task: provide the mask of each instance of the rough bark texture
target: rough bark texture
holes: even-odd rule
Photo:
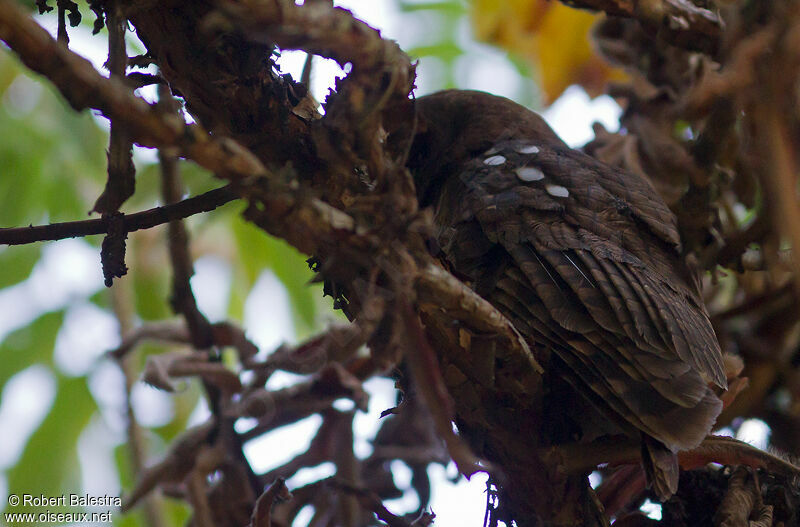
[[[107,261],[124,266],[124,237],[133,226],[174,220],[236,196],[249,204],[244,217],[306,252],[353,323],[257,362],[255,347],[233,323],[210,325],[197,317],[186,281],[192,272],[184,236],[172,246],[177,308],[185,320],[179,325],[146,325],[132,332],[114,356],[121,358],[147,337],[194,345],[195,354],[168,354],[148,360],[146,381],[169,390],[174,376],[195,375],[204,380],[214,415],[210,421],[183,434],[164,459],[143,471],[125,506],[131,506],[156,487],[191,502],[194,525],[289,524],[304,504],[315,506],[314,525],[368,525],[376,515],[390,525],[428,525],[430,514],[414,521],[392,515],[380,502],[398,495],[385,464],[399,458],[410,466],[424,508],[427,464],[453,458],[465,475],[487,467],[493,478],[491,523],[516,521],[520,525],[605,525],[613,513],[620,526],[652,523],[634,512],[649,494],[640,473],[640,438],[575,444],[595,425],[577,392],[587,396],[622,428],[643,431],[675,450],[689,448],[709,425],[718,405],[697,376],[730,386],[718,424],[730,424],[735,416],[761,416],[773,425],[775,442],[797,454],[798,275],[796,254],[787,256],[782,241],[800,245],[800,211],[795,196],[800,128],[796,105],[800,14],[796,2],[746,2],[721,6],[677,0],[567,2],[608,12],[593,36],[605,55],[628,69],[633,82],[611,89],[627,105],[622,120],[626,133],[611,134],[601,129],[585,151],[606,164],[567,150],[549,131],[535,127],[540,144],[521,143],[519,111],[485,123],[477,141],[460,141],[447,154],[475,159],[436,167],[442,158],[412,150],[410,165],[457,175],[452,188],[418,185],[422,205],[438,204],[437,218],[419,207],[407,158],[417,131],[440,149],[455,126],[428,119],[418,130],[411,93],[415,69],[399,47],[328,2],[307,0],[301,7],[290,0],[89,2],[98,14],[113,10],[117,30],[126,18],[148,48],[147,56],[199,124],[188,127],[172,109],[145,104],[118,78],[106,79],[39,28],[11,0],[0,0],[0,36],[29,68],[48,77],[75,109],[97,108],[128,134],[111,145],[112,159],[124,159],[128,141],[163,149],[164,182],[174,177],[171,156],[180,155],[214,172],[228,187],[215,195],[112,221],[5,233],[18,242],[88,229],[114,234]],[[664,526],[725,524],[788,525],[797,522],[796,467],[738,444],[712,438],[678,458],[685,469],[676,495],[664,506]],[[351,414],[330,407],[341,396],[365,406],[362,380],[397,367],[407,398],[387,421],[371,458],[361,461],[352,454]],[[324,421],[308,451],[269,474],[253,474],[241,453],[242,441],[318,412]],[[274,71],[275,48],[298,48],[353,65],[319,116],[303,85]],[[744,385],[741,363],[729,358],[721,365],[696,283],[680,258],[715,272],[717,264],[732,271],[733,295],[716,278],[705,289],[724,351],[740,351],[753,384],[749,396],[733,400]],[[657,396],[697,410],[696,420],[669,427],[645,401],[657,384],[658,361],[667,370],[689,365],[685,392],[666,382]],[[281,478],[325,461],[335,463],[339,480],[295,489],[289,502]],[[646,293],[623,294],[619,287],[655,287],[691,334],[682,340]],[[254,379],[245,385],[203,348],[230,345]],[[548,190],[519,183],[519,176],[535,182],[539,173],[498,177],[492,155],[515,168],[537,168],[557,186]],[[277,369],[310,375],[305,382],[275,392],[263,385]],[[601,220],[558,202],[567,195],[591,202],[598,173],[608,198],[585,208]],[[473,185],[472,199],[494,199],[520,214],[461,203],[462,185]],[[565,288],[580,312],[559,309],[552,284]],[[236,434],[231,423],[238,416],[256,417],[258,425],[245,435]],[[596,497],[586,483],[586,473],[607,462]],[[550,229],[540,237],[516,218],[528,215]],[[129,188],[123,184],[101,209],[112,214]],[[458,215],[465,204],[480,230],[477,239]],[[707,468],[710,460],[749,465],[753,470]],[[628,392],[625,383],[637,374],[646,379],[640,393]],[[653,363],[635,364],[638,351],[655,348]],[[749,207],[756,219],[744,225],[736,210]],[[451,226],[471,243],[452,243]],[[576,349],[593,367],[581,371]],[[654,198],[647,178],[672,211]],[[367,357],[355,353],[365,341],[371,350]],[[126,170],[109,170],[109,189],[117,176]],[[609,357],[613,336],[620,356]],[[578,419],[561,410],[580,407]],[[444,250],[446,267],[433,256]],[[63,19],[58,36],[67,41]]]

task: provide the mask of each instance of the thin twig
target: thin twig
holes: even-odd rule
[[[273,504],[277,501],[284,501],[292,498],[292,496],[287,487],[283,478],[277,478],[269,488],[261,494],[257,500],[252,515],[250,527],[271,527],[271,511]]]
[[[445,443],[450,454],[460,471],[469,478],[475,473],[486,469],[486,466],[481,466],[478,459],[460,437],[453,432],[452,421],[456,415],[452,401],[443,380],[436,355],[428,342],[418,317],[407,302],[400,302],[401,314],[408,340],[408,347],[405,355],[414,377],[418,389],[431,413],[436,431]]]
[[[352,485],[338,479],[329,479],[328,484],[348,495],[355,496],[362,507],[373,512],[380,520],[384,522],[390,527],[411,527],[412,524],[403,518],[392,513],[386,508],[375,493],[369,491]]]
[[[185,318],[193,346],[199,350],[210,348],[214,344],[210,322],[199,310],[189,281],[194,272],[193,264],[189,251],[189,239],[187,231],[181,219],[173,219],[168,224],[168,246],[173,274],[171,304],[174,310]],[[168,204],[179,202],[182,191],[177,157],[167,149],[161,148],[158,154],[161,169],[162,195],[163,201]],[[164,108],[165,113],[178,114],[178,106],[172,97],[168,87],[160,85],[158,90],[159,96],[159,107]]]
[[[135,169],[132,155],[133,145],[126,126],[112,118],[110,125],[110,131],[107,172],[108,176],[104,191],[96,201],[92,211],[100,212],[109,222],[109,229],[103,241],[101,251],[101,263],[106,286],[110,287],[114,278],[123,277],[128,271],[125,261],[127,232],[124,231],[124,222],[119,211],[120,206],[135,192]],[[121,13],[119,2],[110,2],[106,10],[109,39],[108,46],[109,50],[107,65],[112,77],[120,80],[124,79],[127,67],[127,57],[125,37],[128,22]]]
[[[224,137],[212,137],[198,125],[188,125],[176,115],[166,115],[132,94],[128,88],[116,80],[103,78],[87,60],[57,44],[47,32],[32,20],[11,0],[0,0],[0,38],[6,42],[29,68],[47,76],[75,109],[94,108],[127,124],[135,141],[144,146],[157,147],[176,147],[182,155],[193,160],[222,178],[249,185],[240,189],[242,194],[258,204],[246,210],[245,217],[269,233],[284,238],[301,251],[310,254],[321,254],[325,246],[349,245],[363,253],[365,240],[355,234],[355,222],[352,217],[320,200],[309,196],[306,188],[292,185],[273,176],[252,153],[234,141]],[[69,230],[54,239],[73,236]],[[355,236],[349,243],[343,243],[346,236]],[[24,236],[25,244],[32,238]],[[102,229],[91,233],[106,232]]]
[[[108,176],[105,188],[93,207],[93,211],[103,214],[111,214],[119,211],[119,207],[135,192],[135,169],[132,156],[132,150],[133,144],[125,124],[120,122],[116,119],[111,119],[108,160]],[[118,2],[111,2],[106,9],[107,23],[109,35],[109,51],[107,65],[112,78],[124,81],[127,68],[127,55],[125,41],[125,35],[127,27],[127,21],[121,13],[121,7]]]
[[[272,391],[262,388],[253,390],[245,396],[235,408],[231,409],[231,413],[239,416],[259,418],[259,424],[241,435],[244,441],[250,440],[278,427],[293,423],[310,415],[327,410],[336,399],[345,398],[352,400],[359,409],[366,411],[369,396],[364,390],[360,379],[337,363],[331,363],[307,381],[301,382],[280,390]],[[374,369],[367,374],[374,374]]]
[[[57,18],[58,22],[57,29],[57,37],[58,41],[68,47],[69,42],[69,38],[66,26],[66,3],[62,0],[57,0]]]
[[[161,321],[146,323],[139,327],[134,329],[127,329],[132,325],[127,325],[123,335],[122,341],[118,347],[107,352],[107,356],[111,357],[115,359],[120,359],[126,355],[135,348],[143,341],[150,340],[184,344],[189,343],[189,335],[184,321],[170,321]]]
[[[228,185],[179,202],[174,204],[157,207],[136,213],[123,216],[123,222],[124,232],[133,232],[138,230],[147,229],[166,223],[172,220],[185,218],[200,213],[212,211],[220,206],[232,201],[238,197]],[[0,245],[18,245],[44,241],[50,241],[108,233],[110,219],[106,218],[94,219],[70,222],[56,223],[46,225],[0,229]]]
[[[193,469],[201,448],[207,444],[213,431],[213,423],[208,422],[185,431],[176,439],[172,442],[166,455],[158,462],[148,467],[137,471],[137,481],[133,489],[123,497],[121,510],[125,512],[133,507],[160,484],[171,482],[181,482]]]
[[[333,325],[324,332],[296,346],[283,345],[270,354],[266,361],[244,363],[247,368],[269,374],[276,370],[281,370],[299,374],[315,373],[331,362],[345,363],[365,344],[375,331],[385,312],[385,304],[376,296],[372,301],[366,302],[358,319],[352,323]]]

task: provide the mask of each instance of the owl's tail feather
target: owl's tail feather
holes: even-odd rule
[[[642,434],[642,463],[647,480],[648,486],[651,486],[662,502],[667,500],[677,492],[679,479],[679,467],[677,455],[659,441],[646,434]]]
[[[661,501],[667,501],[678,489],[679,468],[677,456],[657,440],[643,433],[640,451],[642,463],[624,464],[618,467],[616,471],[604,478],[597,490],[598,497],[601,502],[606,513],[610,516],[615,516],[645,490],[646,486],[651,486]]]

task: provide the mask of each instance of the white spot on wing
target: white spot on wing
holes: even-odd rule
[[[520,154],[536,154],[540,152],[539,148],[535,145],[521,145],[515,148],[516,152]]]
[[[495,155],[490,157],[489,157],[484,160],[484,164],[491,166],[496,166],[506,163],[506,158],[501,155]]]
[[[547,193],[555,197],[568,197],[569,193],[568,189],[564,187],[559,185],[548,184],[545,186]]]
[[[543,172],[539,169],[534,167],[520,167],[515,170],[518,177],[523,181],[537,181],[541,180],[545,177]]]

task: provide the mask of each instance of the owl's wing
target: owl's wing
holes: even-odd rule
[[[442,249],[453,265],[535,342],[547,345],[569,369],[569,381],[592,402],[675,450],[695,447],[708,433],[722,406],[706,382],[725,386],[720,349],[690,273],[680,261],[674,217],[647,182],[632,175],[618,173],[578,152],[519,141],[504,141],[471,162],[443,186],[437,209]]]

